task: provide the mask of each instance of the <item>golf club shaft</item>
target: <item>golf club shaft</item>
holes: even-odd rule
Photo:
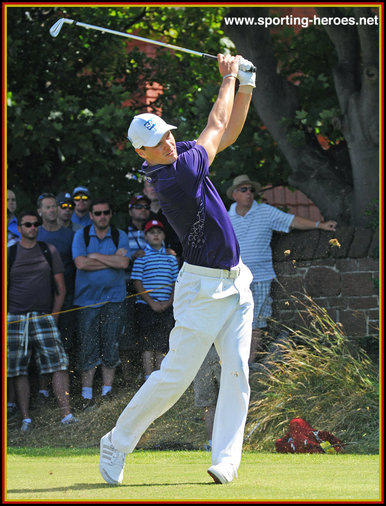
[[[52,26],[50,30],[50,34],[54,37],[58,35],[64,23],[73,24],[77,26],[83,27],[87,29],[91,29],[116,35],[136,40],[143,42],[161,46],[172,50],[185,52],[194,55],[217,60],[217,56],[188,49],[170,44],[145,38],[138,36],[101,27],[94,25],[88,24],[65,18],[62,18],[56,23]],[[255,67],[251,67],[250,71],[255,71]]]

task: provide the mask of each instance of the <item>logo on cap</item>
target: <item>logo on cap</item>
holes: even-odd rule
[[[149,229],[157,227],[163,229],[164,229],[164,225],[160,221],[156,220],[152,220],[146,223],[144,231],[147,232]]]
[[[147,128],[150,132],[156,125],[156,124],[154,120],[152,119],[150,119],[144,123],[145,128]]]

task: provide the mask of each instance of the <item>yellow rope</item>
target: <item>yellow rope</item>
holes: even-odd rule
[[[104,301],[106,302],[101,302],[89,305],[72,308],[67,310],[61,311],[55,313],[39,315],[26,319],[12,321],[7,324],[9,325],[14,324],[31,320],[45,317],[50,315],[53,316],[75,311],[86,308],[103,305],[112,302],[110,301]],[[125,299],[142,295],[146,293],[150,293],[150,292],[164,288],[168,286],[172,286],[174,284],[168,284],[163,286],[137,293],[126,296]]]

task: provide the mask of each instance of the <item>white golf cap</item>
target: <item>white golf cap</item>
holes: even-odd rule
[[[167,131],[178,128],[177,127],[166,123],[161,117],[151,113],[144,113],[134,117],[128,129],[128,138],[135,149],[143,147],[153,147],[157,145]]]

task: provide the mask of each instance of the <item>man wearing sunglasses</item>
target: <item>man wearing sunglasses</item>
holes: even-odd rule
[[[262,341],[263,331],[267,326],[267,320],[272,314],[271,283],[276,277],[273,267],[271,245],[270,247],[273,231],[288,233],[293,229],[304,230],[318,230],[334,231],[337,225],[335,221],[320,222],[304,218],[287,213],[267,204],[259,204],[255,199],[262,185],[255,181],[251,181],[248,175],[241,175],[234,178],[233,183],[226,192],[228,198],[235,201],[230,207],[229,215],[240,245],[241,257],[253,274],[253,281],[251,287],[254,298],[254,316],[251,349],[249,364],[251,370],[260,370],[260,365],[255,362],[259,351],[262,351]]]
[[[82,392],[81,409],[85,411],[92,409],[96,406],[93,395],[93,384],[96,368],[101,365],[102,373],[102,400],[110,400],[116,367],[120,364],[119,349],[119,338],[123,330],[125,319],[124,301],[126,296],[125,271],[129,264],[130,258],[130,251],[127,236],[122,230],[115,229],[111,226],[112,212],[109,203],[105,198],[92,202],[89,215],[93,224],[88,228],[78,230],[75,234],[73,242],[73,256],[77,270],[76,276],[74,304],[82,308],[77,312],[78,320],[77,330],[80,346],[79,366],[81,371]],[[115,245],[115,232],[118,237]]]
[[[21,432],[28,433],[32,430],[32,424],[29,412],[30,393],[29,366],[32,350],[35,352],[35,360],[41,375],[52,375],[53,390],[59,406],[63,424],[71,424],[78,421],[71,413],[69,398],[68,358],[64,349],[57,326],[58,314],[62,307],[65,294],[64,267],[59,254],[54,245],[37,242],[39,219],[36,211],[27,211],[19,215],[18,230],[21,236],[20,243],[8,248],[8,263],[12,264],[9,270],[7,307],[8,311],[7,322],[7,377],[13,378],[18,404],[22,417]],[[12,263],[10,249],[16,247]],[[55,284],[56,292],[52,288],[52,280]],[[50,253],[43,253],[48,248]]]
[[[75,187],[72,193],[72,198],[75,204],[74,212],[71,219],[73,224],[73,230],[78,230],[88,225],[93,224],[89,214],[91,203],[91,195],[87,187],[79,186]]]
[[[42,220],[42,224],[38,230],[38,240],[51,244],[55,246],[61,258],[65,268],[64,275],[66,290],[66,294],[62,308],[62,313],[59,317],[58,324],[63,344],[70,361],[70,370],[72,370],[75,364],[73,335],[75,330],[74,323],[74,316],[72,312],[69,313],[65,312],[73,308],[74,287],[75,279],[75,265],[72,258],[72,244],[74,233],[72,229],[64,227],[58,222],[58,209],[57,200],[54,194],[50,193],[44,193],[37,198],[37,211]],[[41,394],[47,396],[47,388],[43,388]],[[40,400],[44,401],[43,396]]]
[[[68,228],[71,230],[74,230],[73,226],[72,217],[74,211],[75,205],[70,193],[68,192],[60,192],[56,197],[56,199],[58,214],[57,220],[59,225],[63,227]]]

